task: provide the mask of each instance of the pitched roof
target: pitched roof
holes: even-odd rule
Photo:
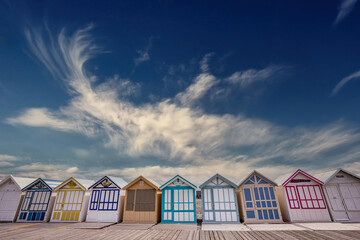
[[[324,183],[318,179],[311,175],[307,173],[300,169],[298,169],[295,173],[291,174],[291,173],[286,174],[277,178],[276,181],[279,185],[285,186],[286,185],[293,179],[298,175],[301,174],[310,179],[321,185],[325,184]]]
[[[195,189],[198,188],[195,185],[190,182],[179,175],[174,176],[172,179],[171,179],[162,185],[160,187],[161,190],[170,184],[176,179],[178,178],[182,180],[186,183],[187,183],[187,185]]]
[[[57,191],[58,190],[62,187],[64,186],[71,181],[73,181],[79,185],[84,191],[88,189],[94,182],[93,180],[81,179],[75,179],[74,177],[70,177],[59,185],[54,188],[53,191]]]
[[[49,190],[52,190],[57,186],[63,182],[61,181],[56,180],[52,180],[39,178],[37,179],[22,189],[22,191],[23,191],[27,190],[35,185],[39,182],[43,183]]]
[[[344,169],[340,168],[332,170],[326,172],[315,174],[314,176],[326,184],[341,171],[342,171],[360,180],[360,176],[359,176]]]
[[[125,190],[132,186],[133,185],[137,182],[141,180],[145,181],[148,184],[155,188],[155,189],[160,190],[159,188],[160,186],[158,183],[153,180],[149,178],[145,178],[145,177],[141,175],[129,183],[125,186],[122,188]]]
[[[13,176],[13,175],[9,175],[3,179],[0,183],[0,186],[7,182],[7,180],[11,179],[17,186],[20,190],[22,189],[35,180],[35,178],[16,177]]]
[[[198,187],[201,188],[199,189],[203,188],[215,178],[217,177],[221,179],[228,184],[235,188],[237,188],[237,185],[235,184],[231,181],[219,174],[216,174],[210,178]]]
[[[255,170],[251,172],[247,177],[243,178],[243,179],[240,183],[238,187],[239,188],[244,184],[253,176],[256,174],[271,184],[274,184],[272,185],[277,186],[277,183],[264,176],[264,175]]]
[[[120,189],[127,185],[128,183],[123,179],[119,177],[107,176],[105,176],[103,177],[99,180],[90,186],[88,189],[94,188],[96,186],[100,183],[106,178],[108,179],[113,183]]]

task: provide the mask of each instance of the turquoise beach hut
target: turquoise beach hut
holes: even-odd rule
[[[171,179],[161,186],[159,190],[162,190],[162,208],[161,223],[197,223],[196,214],[196,202],[195,193],[197,187],[179,175],[177,175]]]

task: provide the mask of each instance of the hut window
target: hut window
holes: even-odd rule
[[[100,190],[93,190],[90,203],[90,210],[97,210],[98,206],[98,197],[99,199]]]
[[[101,191],[101,195],[99,201],[99,210],[117,210],[118,203],[119,191],[118,189],[113,189],[109,190],[103,190]]]
[[[134,202],[135,194],[135,190],[128,190],[127,193],[126,209],[126,210],[131,211],[135,210],[134,209]]]
[[[47,210],[48,200],[49,202],[50,196],[50,191],[28,191],[25,196],[24,201],[22,206],[22,210],[33,211],[43,211]]]
[[[29,210],[30,204],[31,204],[31,200],[33,192],[32,191],[28,191],[25,196],[24,201],[23,199],[22,209],[20,209],[25,211]]]
[[[299,209],[300,207],[298,202],[298,198],[296,193],[295,191],[295,187],[293,186],[286,186],[286,191],[289,203],[291,209]]]
[[[319,186],[309,185],[307,185],[302,186],[297,186],[297,189],[301,206],[304,209],[324,209],[326,208],[324,200]]]
[[[155,200],[156,190],[154,189],[138,189],[136,193],[136,200],[135,207],[135,211],[154,211],[155,209]]]
[[[247,217],[248,218],[255,218],[255,212],[253,211],[246,211]]]

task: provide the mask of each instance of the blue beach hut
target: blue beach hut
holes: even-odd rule
[[[49,205],[52,205],[54,201],[51,197],[52,190],[62,182],[60,181],[43,179],[39,178],[34,181],[22,189],[23,193],[25,194],[23,199],[17,221],[20,222],[36,222],[45,221],[49,220],[51,213],[51,208],[49,209]],[[50,212],[48,214],[48,209]]]
[[[163,192],[162,197],[162,208],[161,223],[197,223],[196,214],[196,199],[195,194],[196,190],[196,186],[179,175],[177,175],[171,179],[161,186],[160,189]]]
[[[202,203],[203,223],[239,223],[239,216],[237,199],[236,192],[237,185],[220,175],[216,174],[200,186],[202,194]]]

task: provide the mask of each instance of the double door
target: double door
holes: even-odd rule
[[[347,221],[352,219],[349,219],[348,211],[360,211],[360,183],[349,183],[345,184],[328,185],[325,187],[329,202],[334,213],[333,215],[335,221]]]
[[[30,190],[26,192],[22,205],[21,210],[21,211],[19,215],[19,220],[26,221],[42,221],[44,220],[47,209],[50,199],[51,192],[47,190],[41,191],[30,191]]]
[[[162,207],[163,211],[162,222],[175,223],[183,223],[196,222],[196,214],[195,193],[194,189],[190,188],[177,187],[175,188],[170,188],[163,190],[163,205]]]
[[[274,190],[274,187],[270,186],[256,186],[252,187],[244,187],[243,192],[243,197],[244,201],[243,205],[245,209],[244,214],[247,220],[253,220],[272,221],[276,221],[280,220],[280,215],[277,201]]]
[[[79,221],[80,213],[82,206],[83,199],[85,192],[82,190],[60,190],[57,196],[52,219],[56,221]]]
[[[4,185],[0,187],[0,221],[13,221],[15,216],[20,199],[21,191],[17,189],[17,188],[14,183],[10,182],[9,184],[4,184]]]
[[[203,189],[203,197],[202,195],[203,203],[203,222],[239,222],[239,218],[237,205],[236,198],[236,193],[234,188],[229,188],[225,187],[223,188],[207,188]]]

